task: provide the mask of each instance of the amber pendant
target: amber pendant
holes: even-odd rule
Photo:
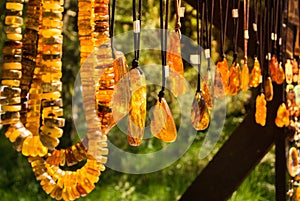
[[[273,86],[271,77],[268,77],[264,84],[265,97],[267,101],[271,101],[273,98]]]
[[[240,89],[240,67],[238,63],[233,63],[230,69],[229,74],[229,81],[228,90],[228,94],[232,95],[236,95]]]
[[[261,82],[261,70],[259,62],[257,58],[255,58],[254,65],[254,66],[251,72],[251,77],[249,85],[251,87],[257,87]]]
[[[276,74],[276,78],[275,82],[280,85],[281,84],[283,83],[285,79],[285,75],[284,71],[282,67],[282,63],[280,61],[279,66]]]
[[[224,86],[220,72],[217,70],[215,70],[215,74],[214,89],[214,97],[219,98],[225,98],[226,94],[225,93],[225,86]]]
[[[288,167],[287,168],[290,175],[290,176],[295,177],[297,175],[299,168],[299,156],[298,151],[295,147],[291,147],[289,150],[287,162]]]
[[[285,103],[282,103],[279,107],[277,111],[277,115],[275,120],[275,124],[279,127],[288,126],[290,122],[289,121],[289,112],[287,108],[286,107]]]
[[[243,91],[247,91],[249,83],[250,76],[249,71],[249,69],[247,63],[244,63],[242,68],[241,77],[241,90]]]
[[[292,60],[288,59],[285,65],[285,69],[286,81],[288,84],[292,84],[293,78],[293,65],[292,67],[291,61]]]
[[[259,125],[265,126],[266,122],[266,118],[267,112],[265,96],[262,92],[261,94],[257,96],[256,101],[256,106],[255,117],[256,123],[261,124]]]
[[[213,91],[213,83],[210,69],[205,76],[204,79],[204,80],[201,86],[202,91],[202,95],[208,108],[208,109],[212,109],[213,107],[212,93]]]
[[[132,93],[131,96],[129,104],[128,135],[128,141],[131,146],[139,146],[142,142],[143,137],[144,133],[145,124],[146,116],[146,101],[147,103],[146,94],[146,81],[145,76],[142,70],[138,67],[137,68],[131,69],[129,73],[130,73],[130,88]]]
[[[153,111],[153,120],[151,120],[150,126],[151,132],[154,136],[160,139],[165,142],[172,142],[176,140],[177,136],[177,132],[173,117],[166,101],[163,97],[160,102],[159,100],[158,100],[155,105]]]
[[[298,82],[299,72],[298,67],[298,63],[296,59],[293,59],[292,64],[293,78],[293,82],[296,83]]]
[[[205,130],[209,126],[210,122],[210,117],[206,103],[202,95],[201,96],[201,92],[196,92],[194,100],[192,105],[191,116],[192,125],[196,130],[201,131]]]
[[[177,97],[186,93],[188,90],[188,86],[186,81],[184,78],[184,69],[181,54],[180,40],[180,36],[178,32],[173,31],[170,36],[170,41],[168,46],[167,57],[167,63],[170,69],[169,84],[169,88],[176,98]]]
[[[279,66],[278,61],[275,55],[273,55],[269,64],[270,76],[273,82],[274,80],[276,83],[277,77],[277,73]]]
[[[228,63],[225,57],[223,60],[218,62],[216,66],[216,71],[218,71],[221,77],[222,82],[224,90],[225,90],[225,93],[227,93],[228,84],[229,80],[229,76]]]

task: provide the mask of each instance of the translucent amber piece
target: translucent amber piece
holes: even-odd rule
[[[208,86],[210,85],[206,84],[208,83],[204,81],[201,86],[202,90],[202,95],[208,109],[212,109],[213,107],[213,103],[211,93]]]
[[[21,3],[17,3],[7,2],[6,5],[6,9],[11,10],[22,11],[23,9],[23,4]]]
[[[266,122],[266,118],[267,112],[265,96],[262,92],[261,94],[257,96],[256,101],[256,106],[255,117],[256,123],[261,124],[259,125],[265,126]]]
[[[277,73],[279,65],[277,59],[275,55],[273,55],[269,64],[270,76],[272,80],[272,81],[276,81],[277,79]]]
[[[129,112],[128,133],[128,141],[131,146],[139,146],[142,142],[144,132],[146,116],[146,101],[147,103],[146,94],[146,81],[145,76],[141,69],[139,67],[131,70],[130,71],[130,85],[132,93],[131,100],[130,98]]]
[[[285,69],[286,81],[288,84],[291,84],[293,80],[293,68],[291,62],[291,61],[292,60],[288,59],[285,65]]]
[[[284,71],[282,67],[282,63],[280,61],[279,66],[279,67],[276,74],[276,78],[275,82],[278,84],[282,84],[283,83],[285,79],[285,75]]]
[[[177,136],[177,132],[173,117],[166,101],[163,97],[160,103],[159,99],[153,109],[153,118],[150,125],[150,128],[153,135],[158,138],[165,142],[172,142],[176,140]]]
[[[250,76],[249,71],[249,69],[247,63],[244,63],[243,68],[242,66],[241,79],[241,90],[243,91],[247,91],[249,83]]]
[[[41,143],[39,136],[30,136],[32,137],[28,137],[24,140],[22,148],[22,154],[25,156],[34,156],[32,157],[39,156],[44,156],[48,153],[48,149]]]
[[[265,98],[267,101],[271,101],[273,98],[273,86],[271,77],[269,77],[265,80],[264,87],[265,94]]]
[[[289,112],[287,108],[286,107],[285,103],[282,103],[279,107],[277,111],[277,115],[275,121],[275,123],[278,127],[289,126],[290,121],[289,120]]]
[[[229,73],[228,64],[226,58],[222,59],[224,60],[218,62],[216,66],[216,72],[217,70],[220,74],[222,80],[223,86],[224,90],[225,88],[225,93],[227,93],[228,86],[229,80]]]
[[[229,81],[228,90],[228,94],[232,95],[236,95],[240,89],[240,67],[238,63],[232,63],[234,64],[230,67],[229,76]]]
[[[192,124],[195,129],[199,131],[205,130],[209,126],[210,122],[210,117],[205,101],[200,92],[195,93],[195,97],[192,105],[191,118]]]
[[[167,63],[170,68],[170,75],[169,79],[170,87],[169,87],[171,91],[174,95],[176,97],[181,95],[187,92],[188,90],[188,86],[183,76],[184,76],[184,69],[181,54],[180,34],[174,31],[173,31],[170,36],[170,40],[167,53]]]
[[[254,65],[254,66],[251,72],[251,77],[249,85],[251,87],[257,87],[261,82],[261,70],[259,62],[257,59],[258,58],[255,58]]]
[[[287,167],[289,174],[293,177],[295,177],[297,175],[299,168],[299,156],[297,148],[293,147],[292,146],[289,150],[287,162],[288,167]]]
[[[298,81],[299,72],[298,67],[298,63],[296,59],[293,59],[292,63],[292,67],[293,71],[292,69],[293,73],[293,82],[297,83]]]
[[[225,91],[225,87],[222,81],[221,75],[219,71],[217,69],[215,72],[215,76],[214,91],[214,97],[219,98],[224,98],[226,96]]]

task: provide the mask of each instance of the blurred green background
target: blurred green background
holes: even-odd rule
[[[128,174],[117,172],[108,168],[102,175],[93,192],[80,200],[85,201],[98,200],[123,201],[171,201],[178,200],[192,182],[239,124],[253,105],[250,92],[241,93],[237,96],[226,98],[226,121],[219,140],[217,144],[207,157],[199,160],[199,151],[205,137],[206,132],[199,132],[190,148],[179,160],[167,168],[153,173],[138,175]],[[15,151],[4,135],[5,127],[0,132],[0,151],[1,155],[0,166],[0,193],[2,201],[49,201],[53,199],[46,195],[35,178],[25,157]],[[64,29],[63,80],[64,114],[67,122],[59,147],[64,148],[79,140],[72,119],[72,97],[74,93],[74,81],[79,69],[79,43],[77,33],[76,16],[71,16],[78,11],[76,0],[65,0],[66,5],[64,19]],[[274,200],[275,193],[274,180],[274,152],[272,149],[232,196],[230,201],[255,201]],[[125,135],[115,128],[109,133],[109,138],[114,144],[119,146],[123,149],[129,150],[135,153],[143,153],[158,150],[167,145],[154,138],[146,141],[138,148],[130,148],[127,143]],[[115,34],[123,33],[132,29],[131,0],[117,1]],[[143,28],[159,28],[159,1],[151,0],[143,0]],[[186,11],[185,16],[182,20],[182,33],[196,42],[196,10],[183,1]],[[160,51],[142,51],[140,61],[141,65],[160,64]],[[185,62],[185,78],[195,90],[197,73],[193,67]],[[0,50],[5,39],[3,28],[3,23],[5,11],[5,0],[1,0],[0,5],[1,22],[0,27]],[[154,86],[148,86],[148,108],[154,105],[159,88]],[[171,95],[167,95],[168,100],[177,124],[180,115]],[[218,42],[214,39],[212,48],[214,63],[218,58]],[[174,29],[174,1],[171,2],[171,15],[169,29]],[[226,43],[230,63],[232,45],[229,39]],[[133,57],[133,52],[126,54],[127,61],[131,61]],[[116,43],[116,49],[121,50],[134,47],[122,47]],[[217,37],[218,29],[213,29],[213,39]],[[191,100],[187,100],[185,104],[192,104]],[[243,51],[239,50],[241,56]],[[2,64],[2,55],[0,60]]]

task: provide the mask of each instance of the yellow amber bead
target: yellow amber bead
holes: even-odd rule
[[[276,83],[277,78],[276,74],[277,74],[279,64],[278,66],[278,62],[277,59],[275,55],[273,55],[269,64],[270,76],[273,82],[274,80]]]
[[[6,9],[10,10],[21,11],[23,10],[23,5],[24,4],[20,3],[7,2],[6,5]]]
[[[8,112],[16,112],[21,111],[21,105],[2,105],[2,110]]]
[[[44,156],[48,153],[48,149],[41,143],[39,136],[30,136],[25,139],[22,146],[22,154],[25,156],[34,156],[32,157],[40,156]]]
[[[62,31],[60,29],[56,29],[52,28],[54,29],[48,29],[42,30],[42,36],[46,38],[56,37],[57,36],[61,35]]]
[[[55,99],[53,100],[60,98],[61,97],[61,93],[56,91],[57,92],[43,93],[42,95],[42,99]]]
[[[232,95],[236,95],[240,89],[240,67],[238,63],[233,63],[233,64],[230,69],[229,73],[228,94]]]
[[[12,33],[14,34],[9,34],[5,35],[7,36],[7,39],[15,41],[21,41],[22,39],[22,34]]]
[[[5,70],[21,70],[22,68],[22,67],[21,63],[17,62],[13,62],[15,63],[3,63],[2,69]]]
[[[22,17],[14,16],[6,16],[5,19],[5,24],[8,25],[12,26],[13,27],[19,27],[23,25],[23,19]]]
[[[1,83],[2,85],[13,86],[17,87],[20,86],[20,80],[1,80]]]
[[[58,138],[62,137],[63,133],[63,130],[59,128],[55,127],[50,128],[50,127],[43,126],[40,128],[42,131],[42,133],[50,137],[54,138]]]

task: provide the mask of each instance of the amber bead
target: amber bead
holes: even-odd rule
[[[153,119],[151,120],[150,127],[152,134],[156,137],[160,139],[165,142],[172,142],[176,140],[177,136],[177,132],[173,117],[166,101],[163,97],[160,101],[159,99],[153,109]]]
[[[249,85],[251,87],[257,87],[261,82],[261,68],[259,62],[257,58],[255,58],[254,64],[253,68],[251,72],[251,77]]]
[[[271,77],[267,77],[267,78],[264,83],[264,87],[265,97],[266,101],[271,101],[273,98],[273,86]]]
[[[257,96],[256,101],[256,106],[255,117],[256,123],[261,124],[259,125],[265,126],[266,122],[266,118],[267,112],[265,96],[262,92],[261,94]]]
[[[206,103],[200,92],[195,93],[195,97],[192,104],[191,117],[192,124],[195,129],[199,131],[203,131],[203,130],[207,129],[210,123],[210,117]]]

